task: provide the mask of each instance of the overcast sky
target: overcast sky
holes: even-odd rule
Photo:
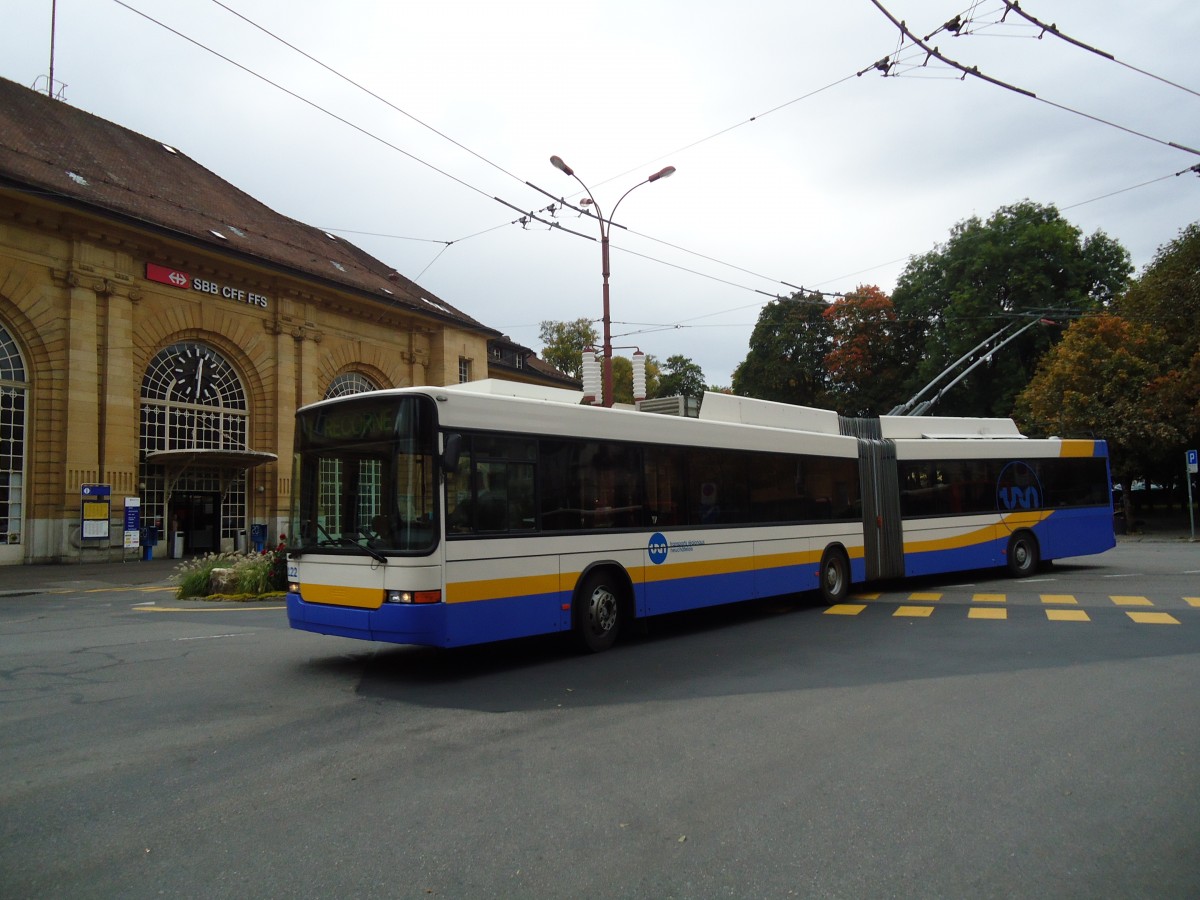
[[[970,36],[940,32],[928,41],[944,55],[1037,97],[1019,94],[949,68],[908,45],[891,77],[860,71],[901,48],[899,31],[870,0],[749,0],[739,3],[704,0],[507,0],[339,0],[58,0],[54,75],[70,104],[169,144],[283,214],[343,235],[458,308],[537,351],[539,322],[602,316],[598,223],[566,209],[551,219],[587,238],[532,221],[523,227],[517,210],[537,212],[553,202],[525,182],[577,204],[581,187],[548,162],[559,154],[591,189],[606,216],[625,191],[668,163],[678,171],[627,196],[614,217],[611,282],[614,345],[636,345],[660,358],[683,353],[701,366],[709,383],[729,385],[763,303],[798,286],[838,292],[873,283],[889,293],[909,257],[931,251],[959,221],[1025,199],[1056,206],[1087,235],[1100,229],[1128,248],[1139,271],[1200,212],[1200,176],[1177,173],[1199,163],[1200,138],[1200,5],[1193,0],[1097,3],[1092,0],[1023,0],[1021,10],[1116,58],[1107,60],[1035,29],[995,0],[879,0],[920,39],[960,13],[974,17]],[[50,65],[51,0],[8,3],[0,33],[0,76],[44,89]]]

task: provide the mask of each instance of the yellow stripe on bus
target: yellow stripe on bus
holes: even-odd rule
[[[676,562],[644,567],[645,582],[658,583],[680,579],[724,575],[760,570],[818,563],[824,550],[768,554],[756,558],[752,555],[691,562]],[[505,578],[496,578],[447,583],[446,603],[478,602],[508,597],[540,595],[559,591],[565,593],[573,592],[581,572],[565,572],[560,575],[551,574]],[[864,556],[864,547],[850,547],[847,552],[853,559]]]
[[[554,574],[509,578],[500,578],[448,583],[446,593],[446,603],[458,603],[490,600],[504,597],[527,596],[558,592],[560,575]]]
[[[984,543],[994,539],[998,534],[1006,534],[1021,528],[1030,528],[1052,515],[1052,511],[1024,511],[1006,515],[1000,524],[984,526],[964,533],[948,537],[904,542],[904,553],[957,549]]]
[[[749,571],[754,569],[754,560],[752,556],[710,560],[704,560],[692,562],[670,562],[647,568],[645,576],[647,582],[663,582],[677,579],[723,575]]]
[[[1060,458],[1071,457],[1093,457],[1095,454],[1095,441],[1089,440],[1084,440],[1075,439],[1071,440],[1062,440],[1060,448]]]
[[[342,585],[335,585],[307,583],[302,585],[301,593],[305,602],[310,603],[369,609],[377,609],[382,605],[384,594],[382,588],[358,588]]]

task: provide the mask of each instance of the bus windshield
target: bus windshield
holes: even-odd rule
[[[429,554],[437,544],[437,479],[434,411],[428,398],[366,395],[298,413],[295,447],[289,549],[293,554],[317,550],[367,554],[384,560],[388,554]]]

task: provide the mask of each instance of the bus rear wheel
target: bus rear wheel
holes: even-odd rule
[[[822,560],[819,574],[821,595],[824,602],[830,604],[840,603],[848,596],[850,584],[850,573],[848,560],[844,552],[838,549],[828,550]]]
[[[574,628],[581,645],[590,652],[599,652],[609,649],[615,642],[620,631],[624,614],[622,599],[623,592],[612,571],[602,570],[590,574],[578,589],[574,605]]]
[[[1006,566],[1009,572],[1013,577],[1026,577],[1033,574],[1038,567],[1040,554],[1036,537],[1031,532],[1025,531],[1014,533],[1008,542]]]

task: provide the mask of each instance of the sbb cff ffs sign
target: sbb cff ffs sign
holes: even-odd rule
[[[191,290],[266,309],[269,302],[268,297],[233,286],[218,283],[207,279],[195,278],[186,272],[151,263],[146,263],[146,279],[186,290]]]

